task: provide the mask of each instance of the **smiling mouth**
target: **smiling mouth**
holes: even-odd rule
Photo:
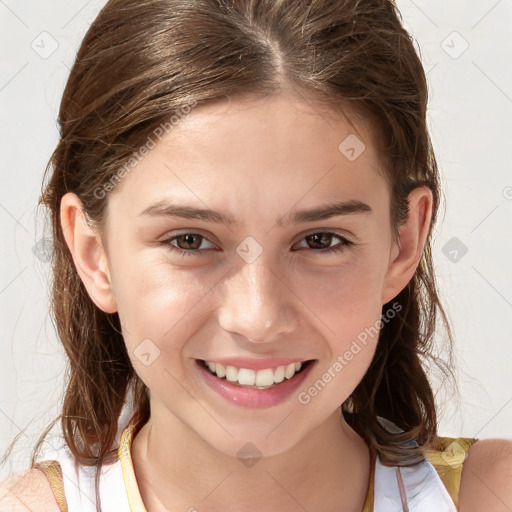
[[[317,360],[307,360],[301,363],[297,363],[298,367],[293,364],[272,368],[257,371],[244,368],[237,368],[233,366],[226,366],[216,363],[208,363],[204,360],[197,359],[197,362],[210,373],[221,380],[227,381],[233,385],[251,389],[269,389],[277,386],[281,383],[292,379]]]

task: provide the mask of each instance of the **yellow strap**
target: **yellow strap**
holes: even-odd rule
[[[47,478],[48,479],[54,496],[59,507],[60,512],[68,512],[68,507],[65,495],[64,489],[62,469],[59,462],[54,460],[40,462],[35,464],[33,468],[39,469],[45,473]]]
[[[134,422],[131,422],[124,430],[122,434],[118,450],[118,454],[121,464],[125,485],[127,492],[130,509],[131,512],[147,512],[139,492],[137,482],[134,471],[130,450],[133,433],[135,426]]]
[[[374,449],[370,449],[370,475],[369,482],[366,499],[363,508],[363,512],[373,512],[374,492],[374,479],[375,469],[376,455]]]
[[[457,438],[447,437],[438,437],[434,445],[434,449],[426,452],[425,455],[429,462],[433,465],[455,504],[458,508],[459,500],[459,494],[461,474],[464,460],[467,458],[467,452],[471,445],[478,441],[478,439],[461,437]]]
[[[460,480],[464,461],[467,457],[467,452],[470,446],[479,440],[472,438],[465,438],[437,437],[433,450],[428,450],[425,454],[425,456],[435,469],[455,504],[458,508],[459,500],[459,496]],[[371,470],[368,491],[363,510],[363,512],[373,512],[375,459],[373,450],[371,450]]]
[[[130,452],[130,448],[133,432],[133,424],[124,430],[118,450],[118,454],[120,460],[131,512],[147,512],[144,506],[140,495],[138,491],[138,487],[135,476]],[[35,464],[34,468],[42,471],[46,475],[59,508],[59,512],[68,512],[68,505],[65,497],[62,468],[59,462],[54,460],[47,460]]]

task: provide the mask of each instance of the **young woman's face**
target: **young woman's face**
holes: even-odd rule
[[[382,305],[393,298],[410,278],[391,276],[389,269],[399,250],[393,241],[390,219],[390,197],[373,141],[365,127],[356,123],[357,133],[343,116],[328,115],[317,106],[283,95],[250,102],[237,101],[194,108],[127,174],[107,200],[106,246],[111,283],[126,343],[134,368],[151,391],[152,413],[164,421],[178,421],[212,446],[233,456],[249,440],[264,454],[282,453],[334,415],[360,381],[374,356]],[[262,390],[243,391],[253,397],[245,400],[240,387],[218,393],[219,377],[205,375],[197,360],[217,362],[228,358],[248,358],[245,368],[266,358],[284,358],[290,361],[315,360],[306,373],[298,386],[285,396]],[[334,215],[299,214],[304,211],[316,211],[340,203],[347,204]],[[191,208],[218,212],[202,216],[171,215],[171,206],[180,214]],[[231,224],[220,220],[221,216],[232,219]]]

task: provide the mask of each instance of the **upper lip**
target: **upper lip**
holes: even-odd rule
[[[279,366],[286,366],[293,363],[299,362],[303,363],[311,359],[299,358],[261,358],[256,359],[252,358],[234,357],[229,357],[225,358],[220,358],[204,359],[202,360],[221,364],[224,366],[233,366],[239,368],[243,368],[255,370],[259,370],[271,368],[276,368]]]

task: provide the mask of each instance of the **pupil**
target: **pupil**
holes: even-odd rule
[[[194,245],[193,240],[196,237],[196,246],[192,247],[186,247],[184,248],[191,249],[196,249],[198,248],[197,241],[200,238],[196,235],[190,234],[184,234],[186,235],[181,235],[181,238],[185,240],[185,244],[188,245]],[[192,242],[191,240],[192,238]]]
[[[316,249],[317,248],[322,245],[322,238],[324,243],[326,243],[326,239],[329,240],[329,239],[331,235],[330,235],[326,233],[321,233],[319,234],[314,234],[309,236],[310,239],[313,239],[313,245]],[[320,243],[318,243],[318,239],[320,239]]]

